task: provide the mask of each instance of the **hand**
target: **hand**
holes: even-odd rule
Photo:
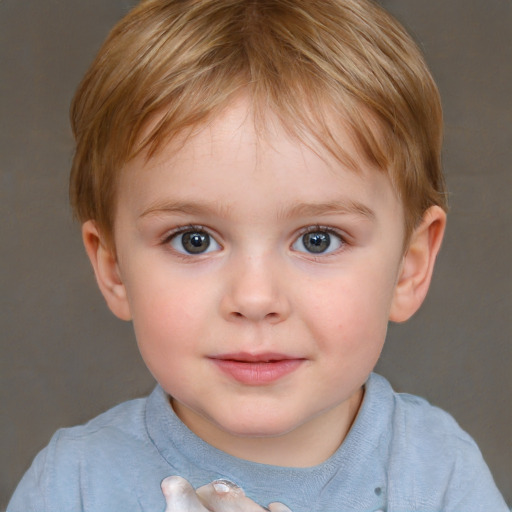
[[[178,476],[170,476],[163,480],[161,486],[166,502],[165,512],[260,512],[268,511],[273,512],[292,512],[289,508],[280,503],[271,503],[268,508],[263,508],[247,497],[242,489],[235,484],[227,480],[218,480],[194,490],[188,481]]]

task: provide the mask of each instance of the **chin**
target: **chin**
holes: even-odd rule
[[[241,429],[237,430],[227,431],[231,435],[242,438],[256,438],[261,439],[279,437],[289,432],[289,430],[284,430],[276,428],[274,429],[269,429],[267,425],[264,428],[258,429],[253,426],[251,429]]]
[[[262,415],[257,422],[253,417],[243,420],[224,422],[218,424],[222,430],[231,435],[243,438],[265,438],[278,437],[287,434],[299,426],[295,422],[283,421],[285,418],[277,418],[274,420],[267,418]]]

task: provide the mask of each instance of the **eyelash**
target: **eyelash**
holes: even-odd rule
[[[301,230],[295,238],[291,246],[298,242],[303,236],[309,233],[323,232],[335,237],[341,242],[341,247],[326,253],[307,253],[303,252],[303,254],[308,254],[316,259],[321,257],[324,258],[337,254],[341,251],[346,250],[350,245],[347,235],[332,227],[321,225],[311,225]],[[165,235],[161,240],[161,244],[169,246],[175,238],[185,233],[194,231],[207,233],[210,237],[214,239],[216,243],[220,245],[217,241],[217,236],[212,234],[211,230],[202,225],[188,224],[189,225],[180,226]],[[196,259],[201,253],[196,255],[183,253],[174,249],[174,253],[179,257],[186,259],[191,257]]]
[[[346,234],[341,232],[337,229],[329,226],[321,225],[313,225],[309,226],[302,230],[296,238],[292,245],[294,244],[305,235],[312,233],[323,232],[338,238],[341,243],[341,247],[330,252],[322,254],[315,255],[314,253],[308,253],[316,258],[321,257],[327,257],[333,255],[335,255],[341,251],[346,249],[351,245]]]
[[[162,239],[162,244],[167,244],[171,241],[177,236],[184,233],[191,231],[198,231],[205,232],[210,234],[210,231],[202,225],[196,225],[190,224],[188,225],[180,226],[174,229],[170,232],[166,233]]]
[[[197,261],[197,258],[208,254],[213,251],[208,251],[195,254],[179,251],[172,247],[172,242],[181,235],[190,232],[202,232],[207,234],[214,242],[216,244],[222,247],[217,240],[217,235],[213,235],[211,230],[201,225],[189,224],[187,225],[180,226],[165,234],[161,241],[161,245],[172,251],[175,256],[184,260],[189,261],[192,259]]]
[[[300,232],[299,236],[303,236],[305,234],[312,233],[320,231],[335,235],[346,243],[346,235],[345,235],[337,229],[329,226],[323,225],[314,225],[308,226],[302,230]]]

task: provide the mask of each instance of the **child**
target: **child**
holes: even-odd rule
[[[447,414],[412,396],[395,394],[385,379],[372,373],[384,342],[388,320],[404,322],[419,308],[427,292],[445,226],[445,191],[440,167],[441,113],[438,92],[418,51],[401,27],[377,6],[365,0],[145,0],[115,27],[79,88],[71,111],[77,146],[71,177],[71,198],[99,286],[111,310],[121,319],[132,320],[141,354],[159,385],[148,398],[122,404],[83,426],[59,431],[25,476],[9,504],[8,511],[146,510],[202,510],[256,510],[279,501],[293,511],[507,511],[476,446]],[[218,499],[208,483],[217,480],[213,488],[226,489],[231,501]],[[225,483],[223,478],[237,483],[247,495]]]

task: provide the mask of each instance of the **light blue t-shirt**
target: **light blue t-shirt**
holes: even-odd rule
[[[159,483],[169,475],[181,475],[196,487],[220,478],[226,478],[240,485],[249,497],[264,506],[274,501],[284,502],[294,512],[492,512],[509,512],[475,443],[448,414],[415,396],[395,393],[383,377],[372,373],[365,387],[365,396],[356,420],[341,447],[325,463],[309,468],[285,468],[254,463],[233,457],[212,447],[193,434],[175,415],[163,390],[158,386],[148,398],[126,402],[110,410],[82,426],[59,430],[48,445],[37,457],[19,485],[8,507],[8,512],[114,512],[162,512],[166,507]]]

